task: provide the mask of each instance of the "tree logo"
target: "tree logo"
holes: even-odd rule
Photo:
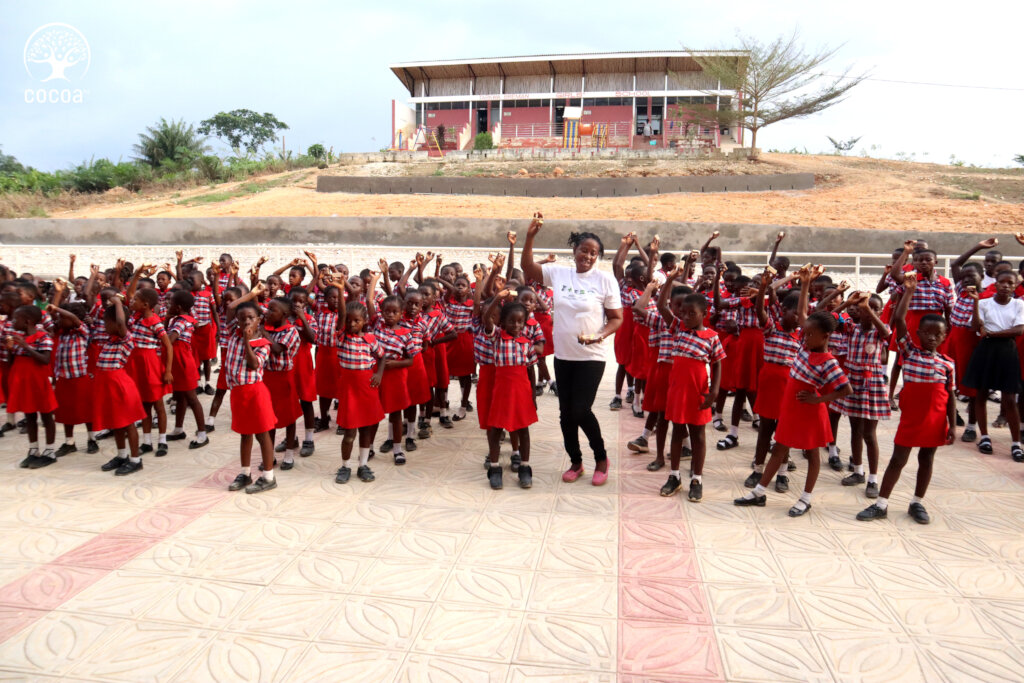
[[[83,34],[73,26],[61,23],[49,23],[38,28],[29,36],[24,49],[24,61],[27,72],[32,78],[44,83],[52,81],[64,81],[69,83],[82,78],[88,70],[91,58],[91,51]]]

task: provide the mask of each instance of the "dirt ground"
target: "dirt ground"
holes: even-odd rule
[[[756,163],[741,161],[566,161],[442,164],[433,161],[420,164],[376,163],[288,173],[249,181],[249,189],[263,182],[266,187],[237,191],[243,182],[146,197],[111,197],[68,211],[50,211],[52,218],[247,216],[379,216],[523,217],[539,209],[549,218],[608,219],[756,223],[795,225],[1003,233],[1024,229],[1024,169],[979,169],[850,157],[766,154]],[[816,188],[810,191],[704,194],[679,194],[626,198],[545,199],[504,197],[404,195],[357,195],[315,192],[316,175],[523,175],[522,169],[533,177],[589,176],[687,175],[805,172],[816,174]]]

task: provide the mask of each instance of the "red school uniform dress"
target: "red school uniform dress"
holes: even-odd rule
[[[224,365],[226,358],[228,342],[236,327],[234,321],[228,322],[227,307],[223,305],[218,308],[218,317],[222,324],[218,326],[217,333],[217,342],[220,358],[220,367],[217,373],[218,375],[216,387],[217,390],[226,391],[228,387]],[[193,346],[193,357],[195,358],[195,351]]]
[[[223,372],[227,386],[230,390],[230,405],[232,413],[231,430],[239,434],[260,434],[274,429],[277,421],[270,391],[264,383],[265,369],[270,357],[270,341],[261,337],[250,340],[249,344],[257,360],[256,368],[249,368],[246,359],[245,340],[236,325],[228,339]]]
[[[672,352],[673,364],[670,374],[670,382],[666,401],[665,418],[675,424],[705,425],[712,420],[711,408],[701,409],[701,405],[709,389],[708,365],[725,360],[726,356],[717,332],[709,329],[693,330],[682,328],[678,323],[674,323],[672,333]]]
[[[195,320],[195,328],[192,341],[193,351],[197,363],[213,359],[216,355],[217,349],[217,340],[216,327],[213,323],[213,312],[214,302],[212,294],[208,287],[194,293],[194,302],[192,313]]]
[[[300,345],[299,334],[290,322],[286,321],[277,327],[265,327],[265,331],[272,341],[286,347],[282,353],[274,353],[272,349],[264,368],[263,381],[270,393],[276,420],[275,429],[282,429],[294,423],[302,413],[294,379],[294,360]]]
[[[89,375],[95,375],[96,364],[100,351],[104,343],[109,339],[105,329],[104,312],[99,296],[96,300],[89,313],[90,321],[88,328],[87,367]]]
[[[378,424],[386,415],[382,407],[378,388],[370,385],[375,366],[384,358],[384,351],[373,334],[366,333],[353,335],[341,331],[337,337],[337,352],[340,369],[339,386],[341,390],[338,400],[339,404],[337,415],[338,426],[344,429],[354,429]]]
[[[448,317],[440,307],[436,306],[426,313],[427,332],[426,339],[430,339],[432,343],[429,349],[424,349],[424,354],[433,357],[434,372],[431,374],[429,363],[427,367],[428,375],[431,380],[431,388],[446,389],[450,383],[450,375],[447,360],[447,342],[435,345],[432,341],[450,334],[455,331]],[[426,356],[423,361],[428,362]]]
[[[553,307],[553,292],[552,288],[543,286],[542,284],[531,281],[531,285],[534,289],[542,303],[545,310],[538,309],[535,313],[535,317],[540,324],[544,334],[545,342],[541,357],[546,357],[554,354],[553,333],[553,320],[551,311]]]
[[[154,289],[158,295],[158,303],[155,312],[162,319],[166,319],[169,300],[174,291],[169,288],[162,290],[155,286]]]
[[[0,343],[0,400],[5,402],[9,384],[10,368],[12,361],[12,356],[5,344]],[[13,329],[13,321],[6,317],[0,321],[0,342],[8,336]]]
[[[833,406],[839,413],[848,417],[875,420],[886,420],[890,418],[891,411],[884,365],[881,360],[882,350],[887,346],[887,340],[883,340],[878,330],[873,326],[866,330],[860,324],[851,324],[847,344],[845,364],[845,371],[854,393],[835,402]]]
[[[897,342],[903,369],[903,388],[899,396],[900,412],[900,421],[894,440],[896,446],[927,448],[945,446],[948,429],[947,410],[949,396],[947,386],[955,372],[953,360],[938,352],[927,352],[918,347],[906,334]]]
[[[135,383],[128,373],[126,367],[134,347],[133,336],[129,331],[124,337],[104,336],[96,361],[92,420],[94,431],[119,429],[131,425],[145,417],[141,396]]]
[[[622,323],[616,332],[613,345],[617,364],[628,368],[632,358],[633,344],[633,327],[634,323],[632,315],[623,315]],[[642,294],[641,290],[628,286],[624,281],[620,286],[620,299],[623,310],[629,312],[634,302],[638,300]]]
[[[408,377],[408,367],[385,369],[378,391],[382,409],[386,415],[403,410],[413,404],[409,396]],[[383,352],[385,360],[400,360],[413,357],[418,353],[412,333],[407,329],[401,327],[389,328],[384,325],[382,320],[379,316],[372,331]]]
[[[756,313],[753,298],[739,298],[735,311],[738,334],[731,352],[733,369],[733,388],[756,392],[758,388],[758,379],[764,364],[764,351],[765,337]]]
[[[147,403],[161,400],[163,396],[170,392],[170,386],[164,384],[163,380],[166,364],[159,351],[162,347],[162,339],[167,336],[166,329],[155,313],[144,319],[135,313],[128,320],[128,328],[134,342],[134,347],[129,358],[126,370],[136,384],[142,401]]]
[[[907,333],[912,340],[916,340],[916,333],[922,318],[928,314],[936,314],[942,316],[953,306],[953,293],[950,281],[945,277],[934,274],[934,280],[928,280],[919,278],[908,308],[906,316],[906,323]],[[939,348],[942,353],[947,350],[948,338]],[[904,290],[900,286],[900,295]]]
[[[784,330],[779,322],[769,321],[763,331],[764,336],[763,365],[758,378],[758,388],[754,411],[760,417],[772,420],[779,420],[781,401],[789,376],[790,367],[802,346],[802,331],[798,328],[788,332]]]
[[[737,322],[740,298],[736,297],[728,297],[722,296],[722,308],[714,309],[709,306],[709,311],[713,310],[718,314],[715,329],[719,336],[719,340],[726,356],[721,363],[721,376],[720,385],[722,390],[731,391],[737,388],[735,380],[737,361],[733,358],[736,351],[735,346],[739,339],[738,333],[727,331],[725,323],[729,321]]]
[[[523,336],[513,337],[502,330],[496,328],[491,337],[494,359],[494,389],[488,411],[488,427],[504,429],[510,432],[525,428],[538,421],[534,400],[533,388],[530,382],[527,368],[537,363],[535,348],[531,340]]]
[[[315,390],[317,395],[322,398],[337,399],[340,393],[339,380],[340,368],[338,361],[336,342],[337,311],[332,311],[323,305],[316,314]]]
[[[300,339],[300,344],[294,362],[293,369],[296,391],[300,401],[309,402],[316,402],[318,396],[313,359],[312,344],[308,342],[302,337],[300,325],[295,323],[295,329]],[[319,329],[315,317],[305,312],[306,320],[316,340]]]
[[[659,312],[647,312],[645,323],[650,328],[649,344],[653,354],[649,367],[647,382],[643,396],[641,409],[645,411],[659,413],[666,410],[668,391],[672,366],[672,335]]]
[[[965,396],[972,397],[976,395],[976,389],[962,386],[963,376],[972,355],[979,343],[980,339],[973,328],[974,299],[965,295],[962,284],[956,283],[955,292],[957,297],[950,314],[950,333],[948,339],[948,353],[955,362],[955,385],[958,391]],[[1023,336],[1017,338],[1018,355],[1021,351],[1021,340]]]
[[[27,355],[27,349],[16,345],[13,349],[14,358],[10,370],[7,399],[7,411],[11,413],[22,412],[26,414],[37,413],[50,413],[55,411],[58,405],[55,394],[50,382],[50,363],[42,363]],[[32,350],[41,353],[53,352],[54,346],[52,337],[43,329],[38,330],[24,339]]]
[[[478,366],[478,378],[476,390],[478,423],[480,428],[485,430],[489,427],[488,414],[492,398],[495,378],[494,353],[493,340],[485,334],[479,317],[475,316],[473,320],[474,344],[474,358]]]
[[[463,302],[459,302],[452,299],[448,300],[446,310],[448,318],[457,335],[456,339],[446,344],[448,372],[451,376],[460,377],[472,375],[476,369],[473,351],[474,339],[472,326],[474,303],[470,297]]]
[[[192,347],[195,319],[190,315],[179,315],[170,320],[168,334],[177,332],[178,336],[173,343],[172,370],[172,392],[185,392],[197,389],[199,381],[199,374]]]
[[[409,330],[412,340],[410,348],[414,351],[413,357],[414,361],[407,371],[409,399],[412,405],[423,405],[432,399],[432,386],[430,382],[423,351],[422,341],[427,331],[425,321],[421,313],[413,320],[404,314],[397,324],[405,329]]]
[[[624,310],[624,317],[633,317],[632,348],[630,361],[626,371],[636,379],[648,380],[650,370],[650,350],[649,345],[650,329],[646,321],[646,314],[656,310],[657,304],[653,297],[648,303],[643,316],[636,315],[631,309]]]
[[[58,333],[55,353],[56,357],[55,374],[56,380],[55,393],[57,404],[55,418],[57,422],[67,425],[76,425],[92,421],[93,386],[94,382],[88,371],[88,331],[85,325],[68,330],[62,330]]]
[[[798,401],[797,393],[805,390],[815,394],[830,393],[849,383],[837,360],[829,352],[811,352],[803,347],[794,359],[782,398],[775,438],[776,442],[791,448],[806,449],[825,447],[833,438],[826,404],[806,404]]]

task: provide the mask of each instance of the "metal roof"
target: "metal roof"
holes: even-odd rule
[[[672,50],[668,51],[646,51],[537,55],[484,58],[464,60],[443,60],[396,63],[388,66],[413,95],[416,80],[540,75],[666,71],[701,71],[693,56],[733,56],[744,60],[749,54],[745,51],[713,50],[701,51]]]

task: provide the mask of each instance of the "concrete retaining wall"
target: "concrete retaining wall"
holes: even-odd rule
[[[489,219],[421,217],[262,217],[250,218],[218,217],[210,218],[32,219],[0,219],[0,256],[25,248],[18,245],[55,245],[88,244],[133,245],[157,244],[176,245],[289,244],[381,245],[420,246],[430,248],[477,247],[502,248],[508,229],[524,235],[529,219]],[[941,254],[959,253],[978,240],[974,233],[930,232],[728,223],[666,222],[651,221],[547,219],[536,244],[541,249],[564,247],[570,232],[585,230],[600,234],[608,252],[614,251],[622,234],[634,230],[645,240],[659,233],[666,249],[678,251],[699,247],[714,229],[722,232],[717,244],[727,251],[769,250],[779,229],[788,232],[783,251],[808,252],[889,253],[911,237],[924,239]],[[1013,236],[999,235],[1003,244],[1014,244]]]
[[[539,159],[577,160],[600,159],[746,159],[756,153],[749,148],[735,148],[727,152],[720,149],[667,149],[659,148],[629,149],[621,148],[569,150],[561,148],[516,147],[487,150],[468,150],[446,151],[444,160],[451,162],[534,160]],[[425,151],[390,151],[363,153],[343,153],[336,155],[339,164],[345,165],[378,162],[411,163],[430,160],[429,153]]]
[[[341,192],[357,194],[441,194],[552,197],[619,197],[674,193],[739,192],[812,189],[814,184],[814,175],[809,173],[790,174],[645,177],[635,178],[490,178],[433,176],[419,177],[318,176],[317,192]]]

